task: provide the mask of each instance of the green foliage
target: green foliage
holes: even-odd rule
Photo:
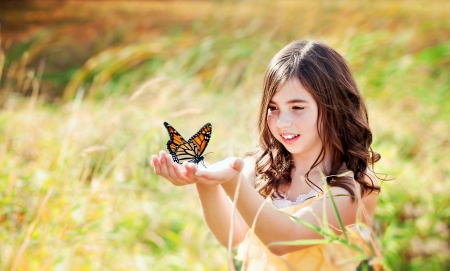
[[[449,177],[450,87],[449,2],[381,2],[373,5],[363,2],[266,2],[262,4],[222,2],[189,2],[175,6],[169,2],[163,4],[173,9],[164,13],[168,26],[157,25],[162,34],[152,36],[138,27],[148,23],[135,14],[162,14],[160,3],[113,7],[105,3],[99,17],[106,22],[91,22],[96,16],[82,19],[84,30],[91,24],[110,31],[99,38],[76,43],[70,35],[62,37],[78,18],[36,34],[30,42],[16,43],[8,50],[0,50],[0,181],[0,270],[227,270],[226,251],[215,241],[202,220],[195,189],[191,187],[175,187],[154,175],[148,163],[149,156],[165,148],[167,136],[162,123],[167,120],[179,130],[191,134],[207,121],[214,125],[207,161],[212,162],[231,155],[241,155],[257,143],[255,126],[264,71],[273,54],[291,39],[312,38],[322,40],[343,54],[349,62],[368,104],[374,136],[373,148],[383,156],[374,169],[396,179],[383,183],[376,213],[375,224],[383,256],[381,263],[386,270],[447,270],[450,265],[450,224]],[[119,20],[127,18],[124,24],[108,25],[106,12],[110,12]],[[79,14],[93,10],[88,5],[78,4]],[[371,262],[360,265],[360,270],[372,270]],[[180,14],[203,14],[189,19],[181,18]],[[68,3],[61,11],[69,14],[73,8]],[[57,61],[60,51],[73,52]],[[162,23],[155,18],[151,23]]]

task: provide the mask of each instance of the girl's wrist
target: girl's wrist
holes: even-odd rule
[[[221,184],[222,188],[226,191],[229,196],[232,194],[234,194],[235,191],[240,178],[239,179],[239,175],[237,178],[230,179],[229,181],[222,183]]]
[[[217,184],[208,184],[200,183],[196,183],[196,187],[198,192],[206,191],[215,190],[217,189],[219,185]]]

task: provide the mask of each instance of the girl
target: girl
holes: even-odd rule
[[[369,170],[381,157],[371,149],[372,138],[366,107],[344,58],[333,49],[318,42],[301,40],[289,44],[274,56],[266,72],[258,126],[260,135],[259,146],[244,159],[231,157],[202,169],[191,163],[175,164],[170,156],[162,151],[158,156],[152,156],[151,163],[156,173],[176,185],[196,184],[207,225],[220,243],[226,247],[229,242],[234,246],[240,244],[237,258],[244,261],[244,270],[355,270],[358,264],[356,251],[340,243],[323,243],[319,245],[306,242],[289,242],[298,240],[325,239],[322,235],[308,227],[308,223],[320,227],[327,227],[339,235],[344,235],[354,242],[358,242],[358,236],[350,234],[356,231],[343,230],[333,207],[333,200],[343,225],[349,227],[360,221],[370,226],[374,213],[379,189],[376,176]],[[236,198],[236,214],[232,220],[233,208],[230,199]],[[229,235],[231,225],[233,234]]]

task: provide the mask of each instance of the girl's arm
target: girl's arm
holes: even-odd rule
[[[151,157],[151,164],[154,168],[156,174],[168,180],[172,183],[177,186],[192,184],[196,184],[197,189],[205,221],[215,237],[224,246],[228,246],[230,230],[230,223],[233,206],[231,201],[221,186],[217,184],[205,183],[200,182],[195,174],[197,170],[197,165],[193,164],[186,164],[181,165],[174,163],[171,156],[163,151],[161,151],[159,157],[155,155]],[[240,214],[236,210],[234,221],[232,247],[242,242],[248,229],[247,225]]]
[[[220,185],[196,184],[205,221],[211,231],[215,237],[223,246],[228,247],[229,243],[232,209],[234,208],[228,196]],[[247,225],[237,210],[236,209],[234,219],[234,225],[231,246],[234,247],[242,242],[248,229]]]
[[[276,242],[316,239],[323,239],[323,236],[291,218],[266,202],[246,179],[246,178],[240,171],[242,160],[238,158],[231,158],[218,163],[216,167],[212,167],[205,170],[197,170],[197,174],[202,182],[220,183],[224,190],[231,199],[234,196],[238,182],[240,182],[239,194],[239,198],[237,202],[237,209],[247,224],[251,226],[256,219],[254,232],[258,237],[269,249],[273,254],[282,255],[294,251],[309,247],[313,245],[294,246],[290,245],[270,245]],[[294,216],[316,226],[322,227],[322,218],[325,213],[329,227],[333,229],[336,233],[340,234],[340,227],[332,206],[330,197],[324,197],[320,200],[318,200],[304,208],[300,209]],[[358,201],[352,202],[350,196],[336,196],[339,195],[350,195],[347,191],[341,188],[335,187],[329,189],[334,196],[334,200],[344,225],[345,226],[350,225],[355,223],[358,204]],[[377,197],[372,194],[366,197]]]

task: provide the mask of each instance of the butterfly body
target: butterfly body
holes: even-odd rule
[[[187,140],[184,139],[171,125],[164,121],[164,126],[165,126],[169,134],[170,139],[167,143],[167,148],[172,157],[174,161],[180,164],[184,162],[200,163],[204,164],[204,156],[202,156],[208,144],[211,137],[212,127],[210,123],[205,124],[197,133]]]

